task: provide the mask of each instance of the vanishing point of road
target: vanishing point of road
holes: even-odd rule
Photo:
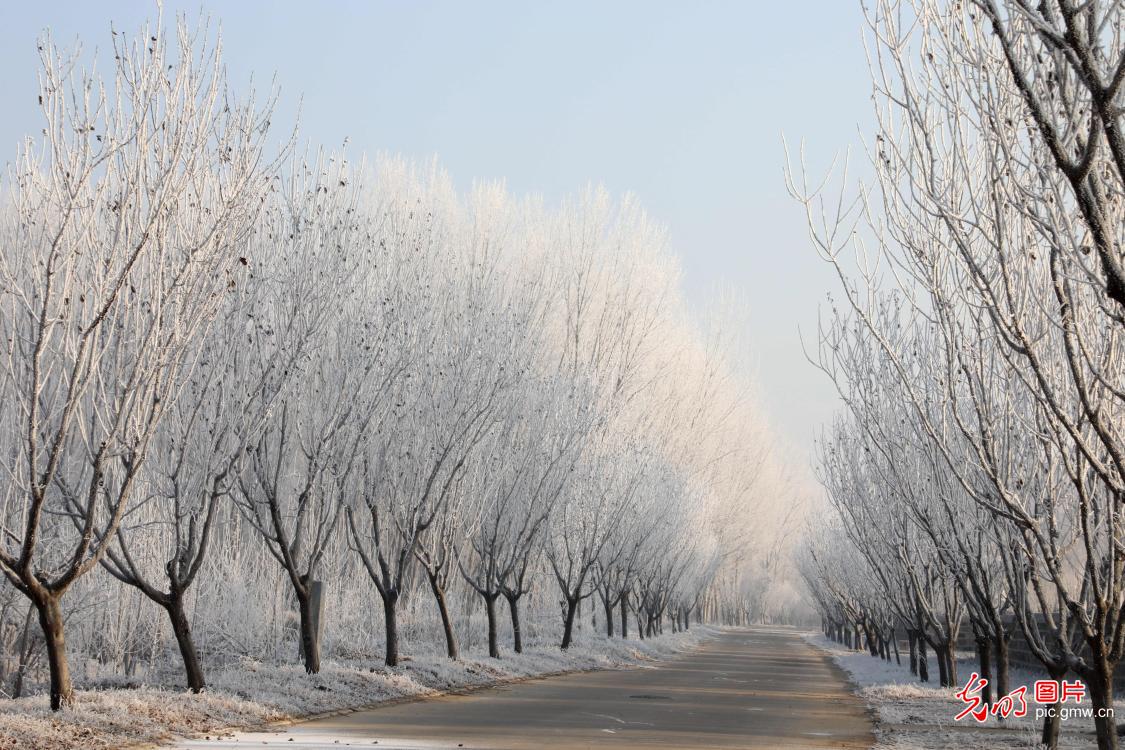
[[[688,653],[647,667],[574,674],[533,680],[468,693],[413,701],[302,723],[273,731],[240,734],[221,741],[180,743],[181,748],[356,748],[375,750],[546,750],[596,748],[618,749],[869,748],[873,743],[871,724],[860,701],[849,691],[845,678],[826,656],[807,644],[797,632],[779,627],[724,631]]]

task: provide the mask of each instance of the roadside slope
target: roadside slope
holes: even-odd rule
[[[75,709],[51,713],[44,695],[0,703],[0,748],[35,748],[39,750],[58,750],[150,746],[178,737],[205,736],[371,706],[378,703],[500,684],[547,674],[627,666],[663,659],[694,646],[714,632],[704,628],[681,634],[660,636],[642,641],[593,638],[565,652],[548,645],[531,647],[523,654],[507,654],[499,661],[471,653],[456,663],[441,657],[416,657],[393,669],[375,661],[326,661],[319,675],[307,675],[299,664],[272,665],[245,659],[209,674],[209,689],[198,696],[181,689],[160,686],[80,690]]]

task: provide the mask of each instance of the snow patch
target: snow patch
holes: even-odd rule
[[[965,705],[955,696],[959,688],[943,688],[920,682],[909,670],[908,655],[902,654],[903,665],[883,661],[865,652],[852,651],[816,633],[804,636],[809,643],[827,653],[848,676],[856,692],[872,711],[876,719],[877,750],[944,750],[949,747],[967,750],[1023,750],[1039,747],[1040,723],[1034,719],[1035,703],[1029,700],[1029,716],[1022,718],[1010,718],[1003,721],[990,717],[984,725],[971,720],[955,722],[953,718]],[[1092,720],[1072,718],[1062,722],[1060,749],[1096,747]],[[1010,672],[1011,688],[1028,685],[1028,696],[1032,695],[1031,683],[1045,676],[1028,670],[1012,668]],[[962,685],[977,668],[972,658],[959,658],[957,666]],[[1125,701],[1116,703],[1118,716],[1125,716]]]
[[[556,646],[540,645],[527,648],[524,654],[509,653],[499,660],[472,654],[455,663],[437,656],[418,656],[393,669],[373,660],[326,661],[318,675],[307,675],[300,664],[270,664],[246,658],[209,675],[209,689],[198,695],[164,685],[115,688],[103,680],[97,689],[79,690],[74,708],[52,713],[45,695],[0,702],[0,748],[34,748],[38,750],[100,749],[166,742],[176,737],[203,737],[229,733],[232,729],[259,728],[267,724],[367,706],[380,702],[487,686],[555,673],[632,666],[667,658],[697,645],[716,631],[703,626],[687,633],[663,635],[641,641],[593,637],[565,652]]]

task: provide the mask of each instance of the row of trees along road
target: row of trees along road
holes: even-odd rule
[[[881,0],[869,5],[869,46],[878,128],[867,148],[874,179],[851,196],[845,187],[837,200],[793,174],[790,188],[808,209],[810,233],[819,252],[839,273],[844,300],[832,302],[813,357],[836,384],[847,408],[819,443],[818,467],[834,513],[811,533],[799,564],[829,632],[884,655],[897,654],[896,632],[909,637],[911,667],[925,681],[932,649],[943,686],[960,683],[952,650],[962,627],[972,628],[989,699],[1008,692],[1008,643],[1016,629],[1051,678],[1075,675],[1086,684],[1095,709],[1113,706],[1113,677],[1125,650],[1125,237],[1125,3],[1109,1]],[[1112,717],[1096,719],[1098,747],[1108,750],[1119,742]],[[1043,723],[1043,743],[1058,746],[1058,716]]]
[[[1,667],[16,696],[45,651],[52,709],[74,702],[69,656],[79,654],[82,672],[160,665],[169,630],[191,690],[204,689],[206,665],[245,656],[290,659],[297,646],[307,672],[318,672],[326,641],[337,658],[380,652],[389,666],[434,640],[424,618],[437,612],[444,652],[454,659],[475,611],[486,611],[488,652],[498,658],[506,626],[518,653],[531,627],[560,623],[563,649],[579,637],[583,602],[609,633],[648,635],[701,618],[743,621],[768,615],[769,538],[793,524],[795,487],[769,449],[770,436],[732,362],[721,327],[706,333],[687,318],[665,236],[630,199],[616,201],[593,187],[553,208],[488,183],[461,194],[440,169],[385,157],[372,166],[276,136],[274,96],[261,103],[231,93],[215,40],[182,20],[170,35],[160,24],[133,37],[113,32],[111,79],[83,72],[77,57],[41,42],[43,136],[28,139],[11,171],[0,209],[0,327],[4,349],[0,388],[0,572],[0,639],[20,663]]]

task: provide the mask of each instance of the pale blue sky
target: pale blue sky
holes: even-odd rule
[[[303,96],[302,135],[333,147],[350,138],[349,152],[393,152],[423,158],[436,154],[460,184],[502,177],[513,191],[542,193],[551,201],[594,180],[618,193],[632,190],[655,218],[667,225],[683,266],[685,289],[693,303],[703,307],[719,287],[745,295],[751,316],[749,336],[767,407],[775,424],[802,454],[836,403],[831,386],[801,355],[798,328],[809,338],[815,331],[816,309],[835,280],[807,244],[801,212],[783,189],[781,133],[792,142],[807,139],[812,163],[823,166],[870,122],[870,91],[861,41],[862,19],[858,0],[807,0],[803,2],[381,2],[169,2],[165,13],[205,11],[222,23],[226,62],[237,81],[253,71],[263,82],[276,72],[288,113]],[[9,161],[21,136],[40,129],[36,104],[36,37],[47,27],[60,44],[81,35],[87,48],[107,46],[109,23],[131,31],[156,12],[148,0],[118,2],[6,2],[0,10],[0,96],[0,160]]]

